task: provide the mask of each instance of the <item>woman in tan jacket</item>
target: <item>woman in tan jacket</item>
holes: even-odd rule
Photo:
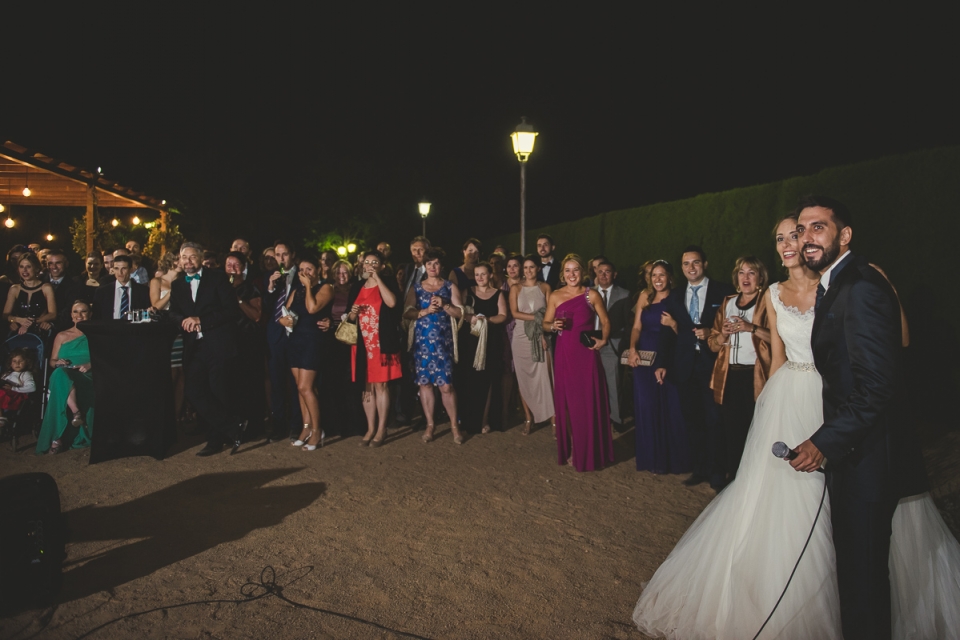
[[[718,354],[711,381],[714,397],[721,410],[725,440],[726,467],[729,474],[728,483],[735,477],[754,412],[756,399],[765,384],[770,363],[770,333],[766,325],[766,304],[763,296],[768,280],[767,268],[756,257],[748,256],[737,259],[733,271],[733,283],[738,293],[724,299],[721,309],[716,316],[708,344]]]

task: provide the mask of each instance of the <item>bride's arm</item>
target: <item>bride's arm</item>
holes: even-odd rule
[[[777,314],[776,307],[773,303],[771,297],[771,291],[769,288],[764,295],[767,309],[770,334],[771,354],[771,363],[769,375],[771,377],[786,361],[785,347],[777,329]]]

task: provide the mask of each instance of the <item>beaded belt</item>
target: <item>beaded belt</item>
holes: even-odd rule
[[[786,367],[793,370],[808,372],[817,372],[817,370],[814,363],[802,362],[787,361],[785,364]]]

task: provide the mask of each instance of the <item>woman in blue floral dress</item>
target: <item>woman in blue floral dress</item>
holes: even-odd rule
[[[458,427],[457,400],[452,381],[455,354],[453,320],[461,317],[461,299],[458,286],[440,276],[442,253],[437,250],[429,250],[423,255],[426,278],[411,289],[405,304],[405,318],[415,321],[413,350],[416,370],[415,382],[420,386],[420,397],[427,427],[422,438],[424,442],[431,442],[434,434],[434,409],[435,401],[432,387],[437,386],[441,393],[441,399],[451,421],[451,430],[456,444],[462,444],[463,438]]]

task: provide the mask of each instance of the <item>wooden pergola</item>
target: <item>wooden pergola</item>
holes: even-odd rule
[[[166,232],[169,220],[169,212],[165,200],[158,199],[117,184],[100,174],[73,166],[7,141],[0,148],[0,204],[6,205],[86,207],[86,251],[93,252],[95,235],[95,217],[98,207],[142,208],[157,210],[160,214],[159,228]],[[28,186],[31,194],[25,197],[23,189]]]

